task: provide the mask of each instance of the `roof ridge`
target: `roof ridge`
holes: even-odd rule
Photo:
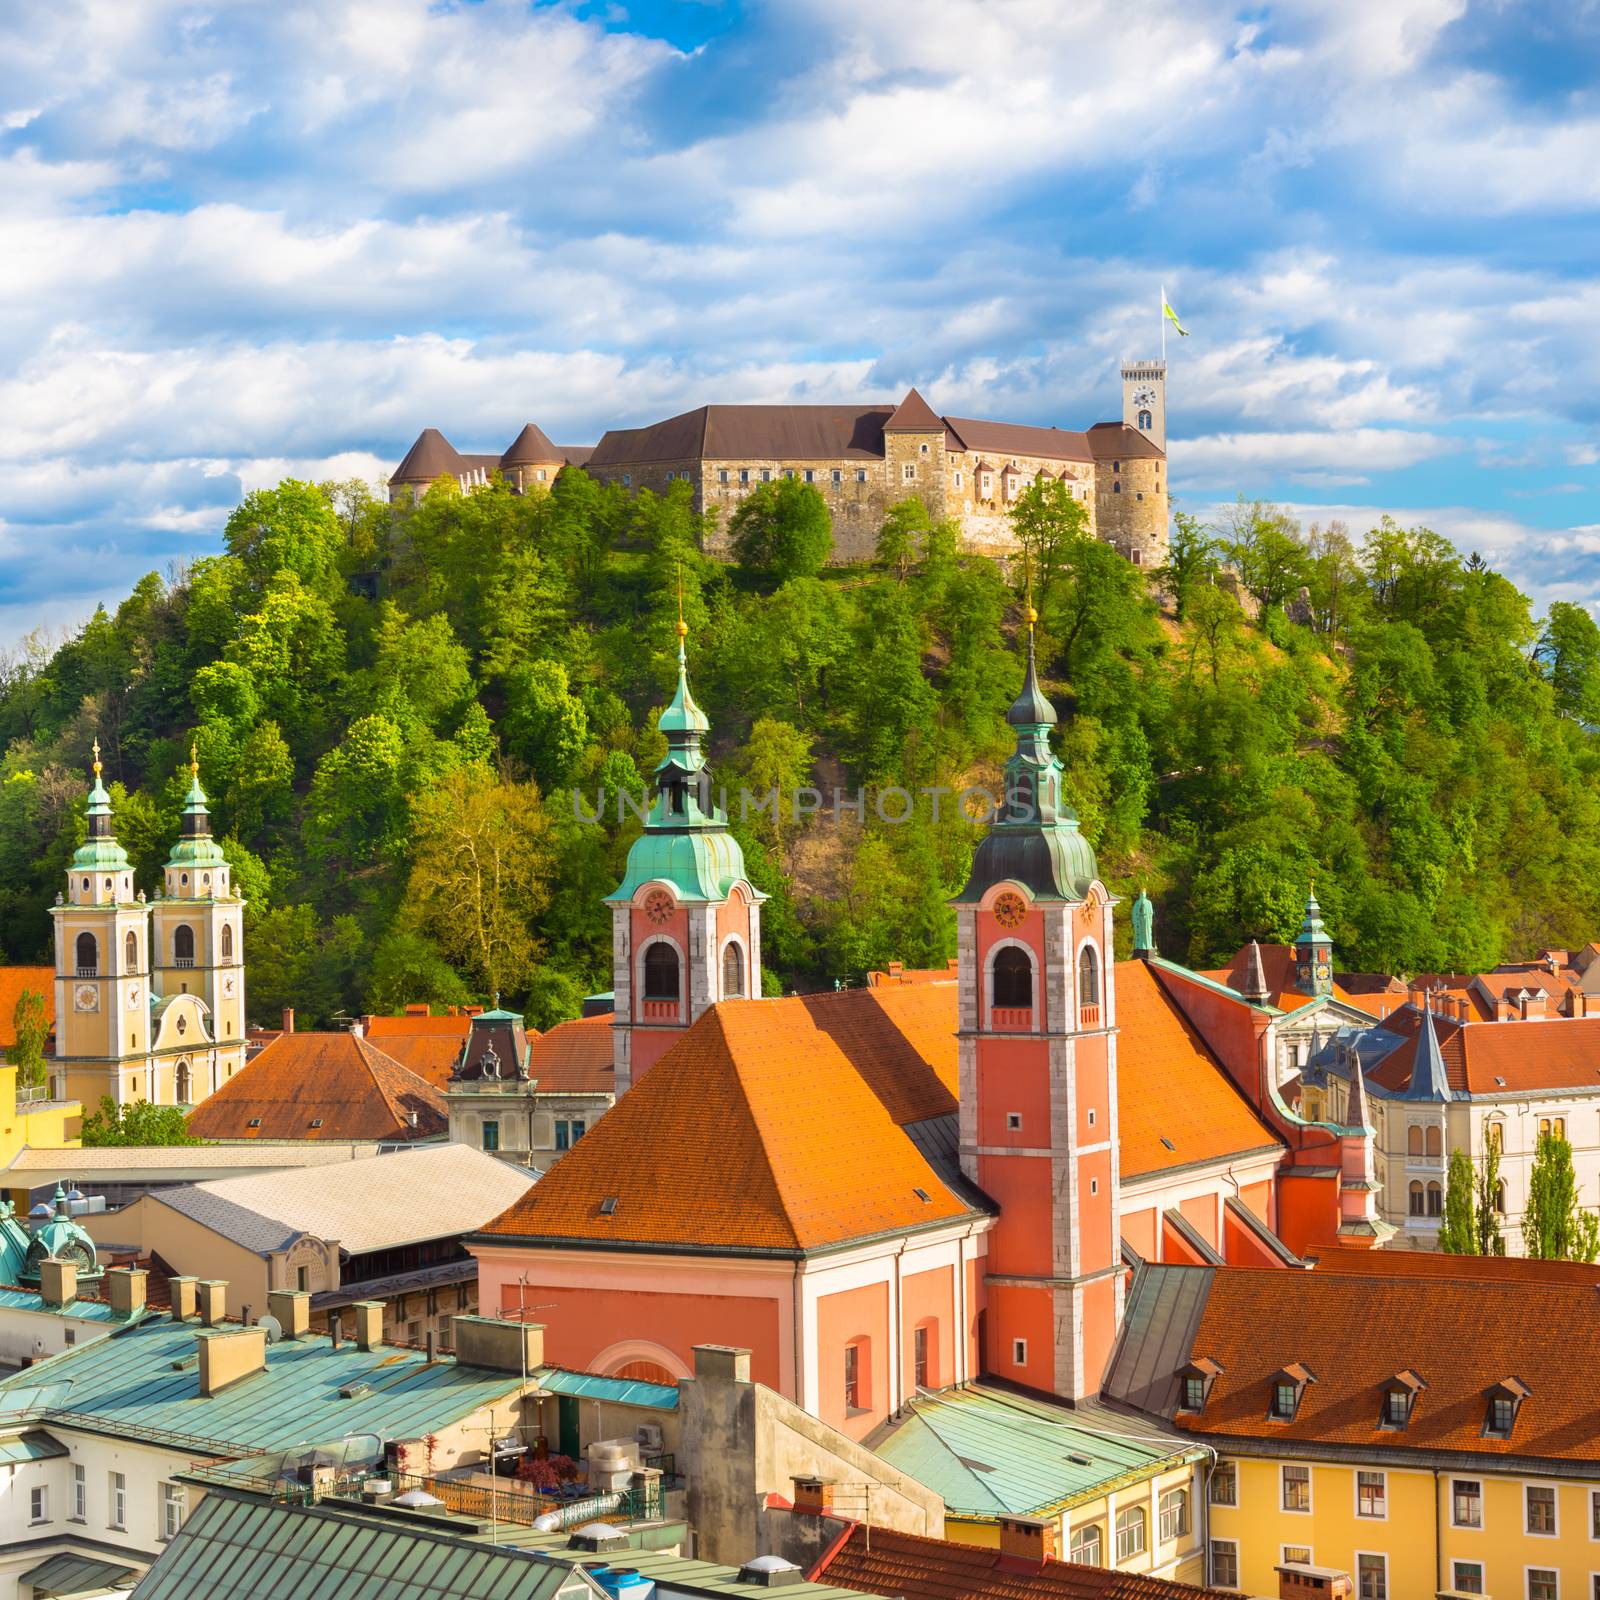
[[[376,1088],[398,1121],[403,1124],[409,1120],[409,1113],[399,1105],[396,1096],[398,1092],[420,1092],[430,1101],[440,1097],[438,1091],[424,1079],[374,1045],[362,1034],[351,1034],[363,1064],[367,1069]],[[394,1074],[401,1074],[401,1081],[392,1087],[390,1082],[385,1080]],[[408,1080],[416,1086],[414,1091],[403,1080]],[[368,1060],[368,1056],[377,1057],[376,1061]]]

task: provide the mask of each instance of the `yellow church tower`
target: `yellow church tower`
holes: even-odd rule
[[[115,839],[109,794],[104,787],[99,745],[94,743],[94,784],[88,800],[88,836],[68,867],[66,892],[54,906],[57,1067],[64,1077],[66,1095],[92,1108],[107,1094],[117,1103],[149,1097],[150,1017],[146,906],[135,896],[132,870],[126,852]]]

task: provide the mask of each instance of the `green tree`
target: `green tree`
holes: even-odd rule
[[[1208,591],[1214,588],[1217,565],[1217,542],[1209,531],[1192,515],[1176,511],[1169,546],[1168,560],[1157,572],[1158,580],[1173,597],[1176,613],[1180,620],[1188,617],[1193,595],[1198,591]]]
[[[287,478],[276,486],[251,492],[229,518],[223,535],[229,554],[238,560],[252,588],[260,594],[277,574],[288,572],[307,590],[331,597],[340,585],[340,560],[348,539],[331,500],[319,486]]]
[[[188,1133],[184,1110],[175,1106],[157,1106],[142,1100],[118,1106],[109,1096],[103,1096],[97,1110],[83,1119],[81,1137],[84,1147],[106,1147],[193,1146],[205,1142]]]
[[[1477,1198],[1477,1235],[1480,1254],[1487,1256],[1505,1256],[1505,1244],[1500,1220],[1501,1210],[1500,1150],[1497,1144],[1489,1143],[1486,1147],[1478,1175]]]
[[[1067,553],[1091,540],[1087,504],[1076,497],[1068,483],[1049,477],[1039,478],[1023,492],[1010,512],[1013,532],[1029,564],[1037,590],[1041,593],[1048,591],[1065,569]]]
[[[749,824],[761,842],[782,853],[786,835],[792,821],[795,793],[810,783],[813,739],[788,723],[763,717],[754,724],[744,748],[739,770],[760,809],[753,811]],[[776,796],[776,803],[769,808],[764,803],[768,796]]]
[[[921,553],[924,541],[931,524],[926,505],[920,496],[913,495],[895,503],[886,510],[876,542],[875,554],[878,563],[893,572],[898,582],[905,582]]]
[[[1534,654],[1555,695],[1560,711],[1591,724],[1600,721],[1600,628],[1585,607],[1558,600],[1552,603]]]
[[[1580,1243],[1585,1249],[1593,1231],[1593,1222],[1583,1227],[1580,1238],[1579,1211],[1571,1146],[1565,1138],[1546,1133],[1539,1138],[1530,1175],[1528,1198],[1522,1225],[1525,1252],[1532,1259],[1578,1259],[1573,1252]]]
[[[812,486],[792,477],[764,483],[754,488],[731,516],[728,529],[737,561],[743,566],[762,573],[779,583],[798,577],[814,577],[826,563],[832,548],[832,523],[825,498]]]
[[[588,716],[581,700],[570,693],[567,669],[557,660],[544,659],[517,664],[507,676],[504,726],[507,748],[527,764],[543,791],[550,792],[567,784],[589,740]]]
[[[1465,1150],[1456,1147],[1450,1154],[1439,1247],[1444,1254],[1475,1255],[1480,1254],[1474,1187],[1474,1174],[1471,1160]]]
[[[20,993],[13,1009],[12,1019],[14,1042],[5,1055],[6,1063],[17,1069],[17,1083],[19,1088],[33,1088],[43,1085],[46,1079],[46,1070],[44,1048],[49,1035],[50,1026],[44,995],[25,987]]]
[[[1280,607],[1308,582],[1310,567],[1307,549],[1300,539],[1298,524],[1281,508],[1257,502],[1246,502],[1242,496],[1228,513],[1219,547],[1236,568],[1243,584],[1264,609]]]

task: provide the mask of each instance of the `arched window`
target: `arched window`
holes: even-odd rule
[[[1497,1184],[1494,1199],[1494,1208],[1497,1214],[1502,1215],[1506,1213],[1507,1200],[1506,1191],[1506,1185],[1504,1180],[1500,1180]]]
[[[1438,1217],[1442,1215],[1442,1206],[1443,1194],[1441,1186],[1438,1182],[1429,1182],[1426,1190],[1427,1215],[1431,1217]]]
[[[1428,1157],[1438,1158],[1442,1156],[1442,1129],[1437,1126],[1429,1126],[1426,1130],[1426,1153]]]
[[[195,956],[195,940],[193,928],[185,924],[177,927],[174,932],[173,945],[175,964],[182,966],[193,966]]]
[[[1093,945],[1085,945],[1080,953],[1078,970],[1080,1007],[1099,1006],[1100,1000],[1099,964],[1097,954]]]
[[[1120,495],[1121,490],[1120,483],[1114,481],[1113,488],[1113,494]]]
[[[1425,1201],[1423,1185],[1419,1180],[1412,1180],[1408,1187],[1409,1212],[1411,1216],[1421,1216],[1425,1214]]]
[[[1138,426],[1141,431],[1147,432],[1151,430],[1153,422],[1152,413],[1148,410],[1141,410],[1138,414]]]
[[[177,1067],[175,1077],[175,1100],[180,1105],[191,1104],[191,1071],[189,1061],[181,1060]]]
[[[644,998],[648,1000],[665,1000],[676,1001],[680,998],[679,977],[679,960],[675,947],[663,940],[657,940],[646,949],[644,961]]]
[[[138,968],[138,942],[136,933],[130,929],[125,935],[125,970],[129,972],[136,972]]]
[[[1101,1527],[1097,1524],[1090,1524],[1073,1531],[1069,1549],[1069,1557],[1072,1562],[1092,1566],[1100,1566],[1103,1562],[1103,1539]]]
[[[98,947],[96,938],[92,933],[84,932],[78,935],[75,947],[77,972],[79,976],[98,976]]]
[[[222,961],[232,961],[234,953],[234,937],[231,925],[224,924],[220,933],[220,952]]]
[[[730,940],[724,948],[722,970],[722,985],[724,998],[744,997],[745,991],[743,950],[736,941]]]
[[[1504,1152],[1504,1124],[1496,1121],[1489,1121],[1484,1126],[1485,1148],[1497,1152]]]
[[[1423,1131],[1420,1125],[1413,1124],[1408,1127],[1407,1136],[1407,1152],[1409,1156],[1418,1157],[1423,1156],[1424,1144]]]
[[[1007,945],[996,953],[993,965],[993,1004],[998,1007],[1030,1008],[1033,1003],[1033,967],[1028,952],[1014,945]]]

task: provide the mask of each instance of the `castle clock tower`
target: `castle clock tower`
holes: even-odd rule
[[[1061,769],[1048,744],[1056,714],[1037,682],[1030,605],[1027,672],[1022,692],[1006,714],[1017,742],[1006,765],[1004,807],[975,853],[970,881],[952,903],[958,913],[960,1152],[963,1171],[1002,1208],[988,1245],[985,1368],[993,1374],[1074,1400],[1095,1394],[1120,1320],[1122,1290],[1117,1139],[1116,1007],[1112,961],[1112,898],[1099,880],[1094,855],[1061,791]]]
[[[65,1094],[93,1108],[107,1094],[118,1104],[144,1097],[149,1070],[150,1022],[146,907],[135,895],[130,860],[114,836],[112,812],[96,740],[93,784],[88,801],[88,830],[69,867],[65,895],[58,895],[54,910],[57,1065],[65,1078]]]
[[[1164,453],[1166,448],[1165,396],[1166,366],[1164,361],[1124,362],[1121,371],[1123,390],[1123,422],[1128,428],[1135,429]]]
[[[630,849],[624,882],[606,899],[613,916],[614,1061],[616,1094],[620,1095],[653,1066],[707,1008],[718,1001],[760,996],[760,904],[767,898],[749,883],[740,845],[728,828],[726,816],[711,802],[702,744],[710,724],[688,690],[684,639],[688,629],[679,616],[678,689],[658,722],[669,749],[656,771],[657,790],[643,833]]]

